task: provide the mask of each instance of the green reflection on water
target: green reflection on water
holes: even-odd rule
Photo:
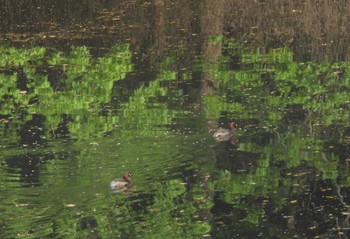
[[[350,183],[345,171],[337,171],[340,165],[338,153],[325,148],[325,142],[331,141],[332,146],[342,147],[342,131],[349,118],[348,104],[349,62],[334,63],[294,62],[290,49],[275,49],[265,54],[255,50],[238,47],[228,42],[220,63],[212,65],[203,64],[203,74],[211,73],[220,86],[213,94],[190,98],[179,84],[180,75],[188,85],[193,80],[191,70],[181,72],[171,69],[175,61],[166,59],[155,78],[137,87],[128,97],[127,101],[113,104],[113,87],[117,81],[126,79],[133,66],[128,45],[116,46],[108,56],[94,59],[86,47],[73,47],[67,55],[60,53],[47,54],[45,48],[33,48],[29,50],[1,48],[5,55],[0,64],[6,73],[0,74],[1,123],[0,128],[3,151],[1,168],[2,212],[0,225],[6,239],[14,235],[30,238],[124,238],[197,238],[202,235],[207,235],[224,225],[234,226],[242,231],[265,225],[266,215],[288,208],[292,211],[302,208],[291,208],[290,201],[307,192],[309,180],[339,180],[345,188]],[[209,124],[223,115],[238,121],[240,128],[237,133],[238,145],[215,144],[207,130],[218,127]],[[121,176],[126,169],[132,171],[134,184],[131,194],[117,194],[110,191],[108,185],[113,178]],[[37,133],[42,140],[32,147],[23,138],[23,134]],[[230,70],[230,59],[234,56],[240,59],[237,69]],[[271,211],[264,207],[264,200],[274,205]],[[221,212],[222,205],[227,205],[233,211]],[[41,124],[34,126],[38,115]],[[334,192],[327,197],[340,196]],[[59,77],[52,82],[52,75]]]

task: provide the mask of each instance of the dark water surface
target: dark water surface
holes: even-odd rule
[[[349,113],[350,69],[348,39],[347,3],[318,3],[316,11],[311,1],[293,1],[283,4],[272,1],[238,1],[234,5],[225,1],[150,1],[92,1],[62,1],[55,3],[40,1],[35,6],[28,2],[0,1],[0,207],[0,238],[302,238],[349,238],[350,194],[349,160],[350,140]],[[132,187],[122,192],[112,191],[108,186],[115,177],[121,177],[125,171],[132,172]],[[224,141],[215,141],[213,134],[219,127],[227,128],[232,120],[238,124],[234,136]]]

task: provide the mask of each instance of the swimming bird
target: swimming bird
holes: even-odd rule
[[[133,175],[127,171],[123,174],[123,178],[117,178],[113,180],[110,184],[111,189],[122,192],[123,191],[128,190],[131,186],[131,179],[130,177],[134,176]]]
[[[235,122],[231,122],[229,126],[231,128],[222,128],[222,127],[215,132],[213,136],[214,136],[214,139],[220,142],[223,141],[228,141],[233,138],[235,129],[238,127],[237,123]]]

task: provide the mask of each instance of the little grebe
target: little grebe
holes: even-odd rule
[[[110,184],[111,189],[119,191],[123,191],[129,189],[131,185],[131,181],[130,176],[131,178],[132,174],[128,172],[125,172],[123,176],[123,178],[117,178],[113,180]]]
[[[227,141],[233,138],[235,129],[238,127],[237,123],[235,122],[231,122],[229,126],[231,127],[229,129],[225,128],[221,128],[216,131],[213,136],[214,136],[214,139],[218,141]]]

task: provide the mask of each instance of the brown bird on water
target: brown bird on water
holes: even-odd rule
[[[128,190],[131,186],[131,180],[132,174],[127,171],[126,171],[123,176],[123,178],[117,178],[113,180],[110,184],[111,189],[122,192],[123,191]]]
[[[223,141],[228,141],[234,137],[234,134],[235,130],[238,126],[236,122],[231,122],[229,126],[231,128],[221,128],[216,131],[213,136],[214,136],[214,139],[220,142]]]

